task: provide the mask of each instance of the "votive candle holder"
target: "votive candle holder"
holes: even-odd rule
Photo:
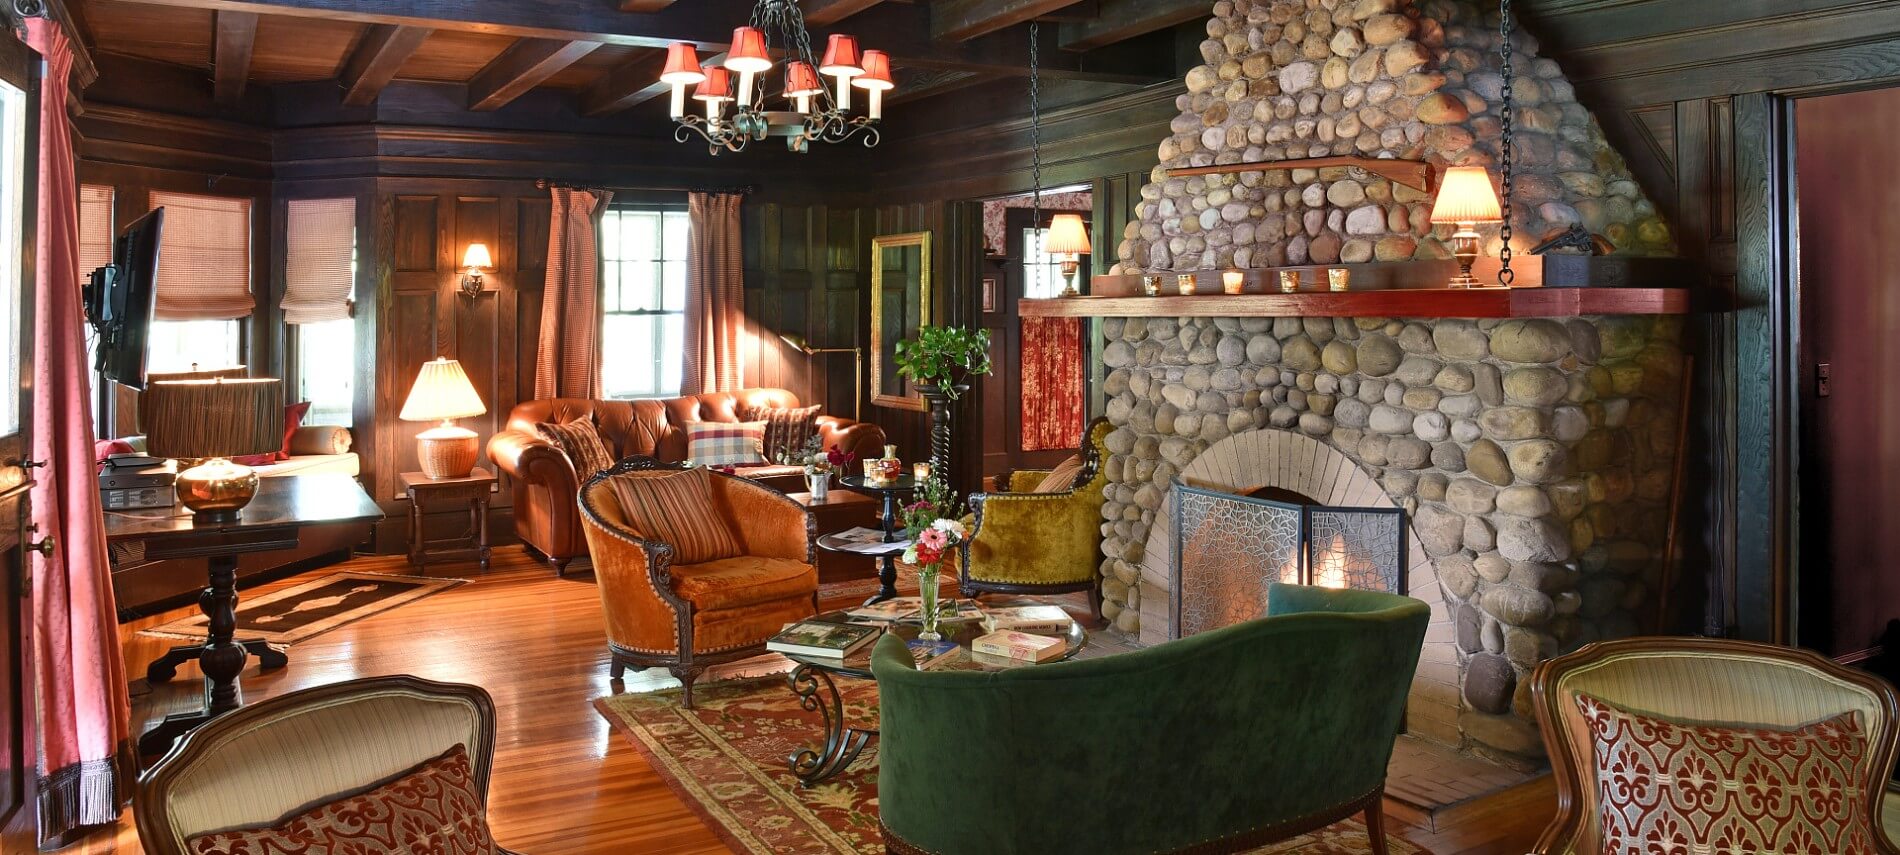
[[[1300,270],[1283,270],[1278,273],[1280,289],[1283,293],[1294,293],[1299,290],[1301,277]]]
[[[1329,290],[1333,292],[1345,292],[1349,291],[1350,270],[1343,268],[1332,268],[1327,270],[1327,275]]]

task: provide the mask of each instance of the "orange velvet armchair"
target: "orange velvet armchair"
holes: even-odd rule
[[[679,467],[636,456],[596,475],[580,489],[579,506],[605,616],[613,679],[622,678],[626,667],[665,667],[684,684],[683,705],[692,707],[693,682],[709,666],[758,654],[783,625],[816,613],[818,578],[812,556],[813,522],[808,510],[783,494],[743,478],[711,472],[712,507],[740,542],[743,555],[695,564],[674,564],[674,546],[642,536],[641,508],[623,508],[611,480],[663,476],[678,471]]]

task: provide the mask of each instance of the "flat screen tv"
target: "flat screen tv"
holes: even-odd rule
[[[92,272],[84,292],[87,315],[97,337],[96,369],[107,379],[141,391],[146,385],[147,340],[154,307],[164,209],[159,207],[127,226],[115,240],[111,264]]]

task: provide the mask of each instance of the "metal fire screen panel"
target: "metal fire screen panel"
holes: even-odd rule
[[[1175,526],[1172,547],[1172,637],[1178,638],[1264,616],[1268,583],[1275,581],[1394,592],[1403,592],[1406,555],[1404,512],[1395,508],[1352,508],[1285,503],[1188,486],[1177,481],[1173,486]]]

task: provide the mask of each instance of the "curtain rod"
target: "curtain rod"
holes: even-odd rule
[[[753,184],[723,187],[673,186],[663,186],[647,185],[616,188],[577,184],[542,178],[537,178],[534,185],[540,189],[554,188],[596,190],[621,189],[631,191],[662,191],[695,192],[747,195],[757,193],[760,188]]]

